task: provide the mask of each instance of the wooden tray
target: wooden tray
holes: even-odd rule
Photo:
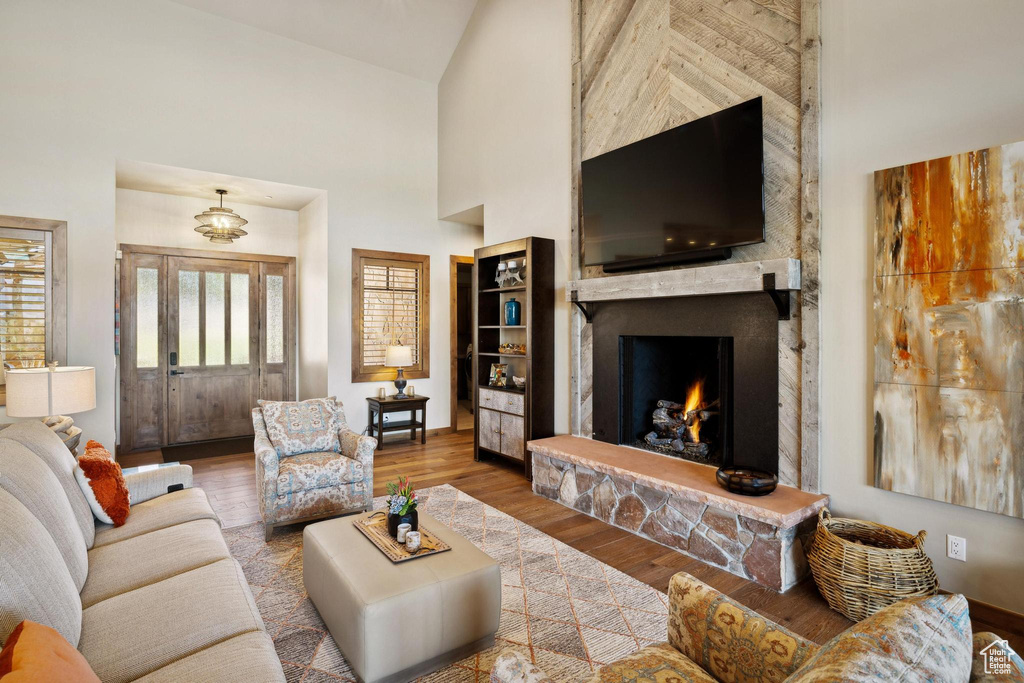
[[[388,533],[387,524],[387,516],[385,512],[379,511],[353,522],[354,526],[366,536],[378,549],[394,563],[403,562],[451,550],[451,547],[423,526],[419,525],[418,530],[421,536],[421,547],[415,554],[407,551],[404,544],[400,543]]]

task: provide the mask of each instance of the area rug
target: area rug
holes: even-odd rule
[[[495,656],[509,647],[527,654],[556,681],[577,681],[587,678],[596,668],[667,637],[667,598],[664,594],[474,498],[447,484],[420,491],[421,508],[471,541],[500,563],[502,578],[502,612],[495,646],[420,680],[444,682],[486,682]],[[308,683],[357,679],[305,593],[302,578],[302,525],[279,528],[269,543],[265,542],[263,526],[259,523],[224,530],[232,554],[242,565],[269,633],[273,638],[288,681]],[[374,507],[383,508],[385,499],[377,497]]]

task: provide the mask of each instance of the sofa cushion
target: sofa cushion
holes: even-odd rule
[[[182,681],[216,681],[220,683],[248,683],[256,681],[263,683],[282,683],[286,680],[273,642],[270,636],[263,632],[249,632],[217,644],[181,659],[138,679],[136,683],[178,683]]]
[[[331,397],[297,402],[259,401],[269,438],[280,456],[287,456],[313,452],[340,451],[339,434],[340,426],[335,398]]]
[[[95,521],[90,507],[75,478],[74,471],[77,464],[75,458],[57,435],[38,420],[28,420],[21,422],[17,422],[0,431],[0,439],[9,439],[20,443],[36,454],[54,473],[65,492],[74,513],[74,518],[82,532],[87,547],[92,547],[95,533]]]
[[[358,461],[344,456],[336,452],[313,452],[280,458],[277,485],[278,496],[305,490],[337,486],[362,480],[364,475],[362,464]]]
[[[82,614],[82,633],[78,647],[96,674],[105,682],[132,681],[213,645],[242,634],[263,630],[264,626],[240,566],[229,558],[111,598],[88,607]]]
[[[932,682],[969,680],[972,661],[972,634],[966,598],[959,594],[943,595],[907,599],[893,604],[856,624],[828,642],[788,680],[798,683],[823,680],[868,681],[890,680]]]
[[[646,683],[654,681],[669,683],[712,683],[716,681],[696,664],[667,643],[660,643],[642,649],[601,668],[589,679],[589,683]]]
[[[88,571],[86,542],[66,494],[52,470],[33,452],[17,441],[0,438],[0,487],[16,497],[46,529],[55,543],[78,590],[84,585]]]
[[[765,681],[780,681],[796,670],[818,649],[817,645],[764,618],[684,572],[679,572],[671,578],[669,589],[670,612],[668,622],[668,637],[671,644],[722,683]]]
[[[132,506],[130,515],[126,523],[120,527],[103,524],[96,524],[95,540],[94,547],[99,547],[178,524],[201,519],[212,519],[220,522],[212,508],[203,489],[192,488],[170,493]]]
[[[130,496],[119,464],[115,462],[108,450],[96,441],[90,440],[87,444],[85,453],[77,458],[76,478],[97,520],[116,526],[122,526],[128,517],[131,503]]]
[[[74,647],[79,643],[82,619],[82,611],[78,590],[56,545],[44,526],[12,494],[0,489],[0,602],[0,646],[18,624],[27,619],[54,628]]]
[[[37,683],[43,681],[59,681],[63,683],[100,683],[82,655],[55,630],[45,625],[26,620],[18,625],[8,638],[0,655],[0,678],[6,683]]]
[[[97,547],[89,552],[89,575],[81,594],[82,606],[86,607],[115,596],[230,557],[229,551],[216,521],[208,519],[201,519],[157,530],[117,542]]]

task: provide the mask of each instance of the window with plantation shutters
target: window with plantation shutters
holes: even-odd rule
[[[0,216],[0,356],[5,370],[45,367],[51,361],[64,362],[66,353],[66,296],[65,283],[66,222],[37,219]],[[0,406],[6,403],[5,383],[0,381]]]
[[[45,367],[47,359],[48,295],[47,274],[50,251],[47,244],[50,233],[11,229],[0,229],[0,349],[6,369],[12,369]]]
[[[429,256],[353,249],[353,381],[378,381],[395,379],[396,369],[385,366],[386,349],[390,345],[402,345],[412,348],[413,366],[405,368],[404,376],[408,378],[429,377],[429,301],[427,289],[429,280]]]

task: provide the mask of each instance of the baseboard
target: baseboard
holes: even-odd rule
[[[1010,610],[968,597],[967,599],[971,617],[1009,633],[1020,636],[1024,636],[1024,615]]]

